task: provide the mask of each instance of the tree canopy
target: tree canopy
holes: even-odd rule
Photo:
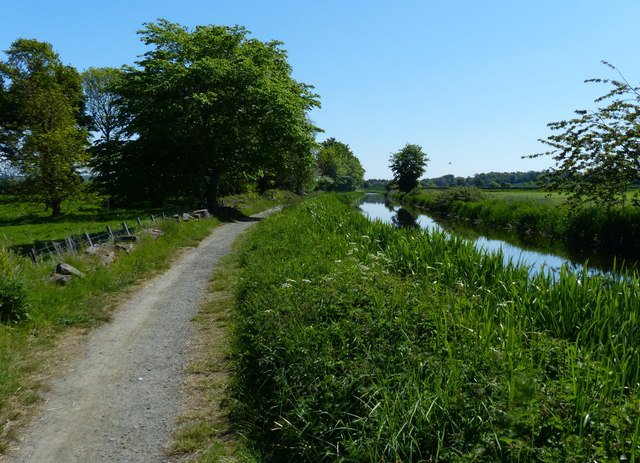
[[[198,26],[194,30],[163,20],[148,24],[140,32],[143,42],[150,48],[135,66],[125,66],[115,88],[120,106],[128,112],[127,136],[130,140],[115,164],[114,185],[117,190],[141,198],[160,200],[172,195],[204,199],[210,209],[215,208],[220,184],[232,180],[255,179],[275,173],[293,185],[309,175],[314,160],[312,151],[316,129],[309,121],[306,112],[320,104],[311,87],[291,78],[291,68],[280,42],[263,42],[249,37],[249,32],[238,26]]]
[[[18,38],[6,52],[7,60],[0,63],[0,156],[25,177],[22,188],[32,199],[42,202],[52,209],[52,215],[60,214],[62,201],[78,192],[84,185],[78,170],[87,162],[88,132],[84,126],[83,98],[80,75],[74,68],[64,65],[49,43]]]
[[[554,122],[547,125],[556,133],[541,141],[553,149],[549,151],[525,157],[551,156],[556,163],[543,178],[542,188],[549,190],[559,190],[569,193],[571,202],[579,204],[589,201],[610,205],[625,202],[630,186],[639,181],[640,167],[640,87],[631,86],[621,75],[621,80],[591,79],[587,81],[610,84],[613,89],[594,101],[598,102],[609,102],[606,106],[590,111],[576,110],[577,117],[567,121]],[[633,201],[638,203],[638,192]],[[615,66],[604,63],[615,70]]]
[[[414,144],[407,144],[399,151],[391,155],[390,160],[390,167],[394,175],[394,180],[398,185],[398,189],[403,192],[408,192],[417,187],[419,183],[418,181],[424,172],[428,161],[427,155],[423,152],[421,146]]]
[[[353,153],[348,145],[338,141],[334,138],[330,138],[322,142],[317,154],[317,164],[319,176],[319,188],[332,191],[352,191],[361,186],[364,180],[364,169],[358,159]]]

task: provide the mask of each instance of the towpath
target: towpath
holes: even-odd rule
[[[238,235],[267,213],[263,213],[250,220],[223,224],[215,229],[199,246],[182,254],[169,270],[149,281],[117,310],[112,321],[91,333],[80,358],[66,374],[54,380],[43,411],[4,460],[8,462],[66,463],[79,462],[168,462],[164,449],[171,437],[182,399],[181,390],[184,379],[185,359],[193,333],[190,322],[197,309],[215,265],[220,258],[230,252],[231,245]]]

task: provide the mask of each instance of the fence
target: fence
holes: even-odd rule
[[[35,265],[39,260],[65,252],[74,252],[89,246],[121,240],[126,236],[134,236],[136,228],[128,226],[126,222],[122,222],[121,229],[113,229],[108,225],[105,231],[90,233],[86,232],[82,234],[70,236],[63,239],[44,242],[38,242],[27,245],[16,246],[12,249],[24,257],[28,256]],[[161,219],[181,220],[183,213],[176,214],[163,212],[160,216],[150,215],[148,219],[152,222]],[[142,228],[143,225],[142,220],[137,217],[137,225]],[[201,218],[197,214],[195,218]]]

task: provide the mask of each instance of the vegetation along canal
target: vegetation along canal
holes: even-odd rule
[[[497,252],[501,251],[505,262],[521,263],[529,268],[530,274],[536,274],[542,270],[557,273],[564,264],[573,273],[584,272],[584,259],[576,257],[572,258],[563,256],[560,248],[555,253],[537,249],[526,248],[501,239],[484,236],[476,232],[465,230],[464,237],[472,240],[477,248],[481,248],[488,252]],[[458,234],[459,229],[438,222],[424,212],[418,212],[388,201],[384,195],[377,193],[368,193],[364,197],[359,207],[366,216],[373,220],[377,219],[387,223],[391,223],[400,228],[413,227],[431,231],[441,231]],[[594,265],[588,264],[588,274],[607,272],[611,270],[611,263],[591,258],[589,262],[598,262]]]

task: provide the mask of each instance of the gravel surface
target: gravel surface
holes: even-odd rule
[[[54,381],[42,414],[24,434],[17,446],[7,456],[9,462],[92,462],[163,462],[168,460],[163,451],[173,432],[182,397],[181,386],[184,380],[183,368],[192,332],[190,322],[197,309],[218,258],[228,253],[234,239],[254,221],[226,223],[218,228],[196,248],[183,254],[167,272],[149,281],[116,311],[111,322],[95,330],[89,337],[84,354],[68,373]]]

